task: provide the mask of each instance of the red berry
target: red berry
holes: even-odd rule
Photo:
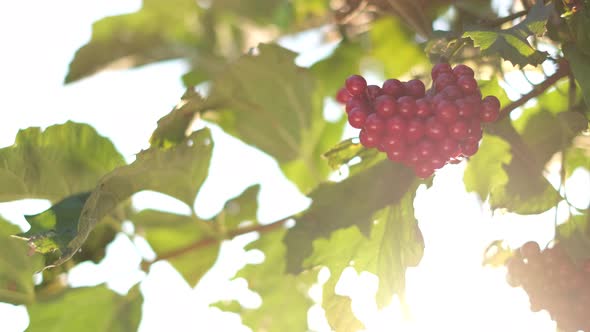
[[[443,94],[448,100],[454,101],[463,96],[463,94],[461,90],[458,86],[454,85],[448,85],[439,93]]]
[[[422,162],[417,165],[414,169],[414,171],[417,177],[424,179],[429,178],[434,173],[434,169],[432,167],[429,162]]]
[[[377,97],[375,101],[375,108],[376,112],[380,117],[384,118],[388,118],[395,114],[397,110],[397,106],[396,102],[394,98],[388,95],[382,95]]]
[[[468,142],[461,144],[460,149],[461,147],[461,152],[464,156],[468,157],[473,155],[477,152],[478,148],[479,148],[478,143],[466,143]]]
[[[428,118],[432,113],[432,111],[430,103],[427,99],[423,98],[416,100],[416,117],[424,119]]]
[[[471,68],[466,65],[462,64],[459,64],[452,69],[453,74],[457,77],[461,76],[465,76],[474,77],[474,72]]]
[[[408,123],[405,136],[408,142],[412,143],[417,141],[424,136],[425,132],[425,127],[422,121],[418,119],[413,119],[408,122]]]
[[[384,93],[393,97],[400,97],[404,95],[404,88],[403,83],[396,79],[389,79],[384,82],[382,86],[382,90]]]
[[[406,156],[407,156],[408,150],[406,146],[402,144],[398,144],[391,146],[387,151],[387,156],[389,160],[397,162],[401,162],[405,160]]]
[[[425,93],[425,86],[423,82],[417,79],[415,79],[407,82],[403,83],[404,89],[405,94],[408,95],[412,96],[416,98],[420,98],[424,97]]]
[[[463,121],[457,121],[457,122],[450,124],[448,128],[449,136],[457,140],[462,140],[468,136],[468,125]]]
[[[383,120],[374,113],[369,115],[368,116],[365,121],[364,128],[367,132],[373,133],[379,135],[383,133],[385,129],[385,124]]]
[[[540,254],[540,248],[538,243],[533,241],[529,241],[522,245],[520,249],[520,252],[523,257],[524,258],[528,259],[536,257]]]
[[[452,69],[450,65],[447,63],[439,63],[434,66],[433,67],[431,71],[431,76],[433,80],[436,80],[439,75],[443,73],[447,73],[448,74],[452,73]]]
[[[336,95],[336,101],[342,104],[346,104],[351,97],[352,97],[345,87],[339,89]]]
[[[354,128],[360,129],[363,127],[368,116],[368,114],[360,109],[361,108],[354,108],[350,113],[348,119],[349,124]]]
[[[412,167],[416,165],[420,162],[420,158],[415,147],[411,148],[407,148],[406,154],[406,158],[404,159],[404,163],[408,166]]]
[[[445,125],[441,122],[435,118],[431,118],[426,121],[425,130],[425,135],[430,138],[437,141],[442,139],[447,136],[447,129]]]
[[[438,142],[437,148],[440,153],[444,156],[448,158],[451,157],[456,157],[460,153],[459,148],[459,143],[455,140],[449,137],[445,137]]]
[[[364,129],[363,128],[360,132],[359,136],[360,142],[364,147],[368,148],[372,148],[377,147],[380,142],[380,138],[378,134],[374,133],[371,133]]]
[[[346,113],[348,114],[355,108],[360,108],[367,113],[370,113],[370,107],[367,101],[364,97],[358,96],[354,96],[350,98],[346,104]]]
[[[448,101],[447,97],[445,95],[441,94],[436,94],[436,95],[430,98],[430,101],[432,108],[436,109],[439,105],[441,103],[444,101]]]
[[[416,103],[414,98],[409,96],[403,96],[399,98],[398,98],[397,102],[398,106],[398,113],[403,117],[408,119],[413,118],[416,112]]]
[[[478,85],[476,80],[471,76],[470,76],[463,75],[458,78],[457,83],[457,84],[465,95],[470,95],[474,93],[478,90]]]
[[[458,115],[458,111],[457,106],[453,103],[448,101],[444,101],[440,103],[435,111],[436,117],[442,122],[446,124],[450,124],[454,123],[457,119]]]
[[[499,116],[499,109],[498,109],[493,105],[484,103],[480,113],[479,116],[481,121],[484,122],[493,122],[497,120]]]
[[[403,137],[390,135],[385,135],[381,140],[381,149],[386,152],[400,147],[401,146],[405,147],[406,143]]]
[[[383,93],[380,87],[376,85],[368,85],[365,90],[366,90],[367,98],[368,96],[369,100],[374,100]]]
[[[400,117],[402,116],[395,115],[387,120],[385,125],[387,133],[394,136],[401,137],[405,135],[407,126],[407,121]]]
[[[482,103],[486,104],[487,103],[494,105],[494,107],[498,109],[499,110],[501,106],[500,102],[497,97],[493,96],[489,95],[491,96],[485,96],[487,97],[483,98]]]
[[[359,96],[363,94],[364,93],[367,86],[366,80],[361,76],[359,75],[353,75],[349,77],[348,77],[345,82],[345,86],[349,93],[354,96]]]
[[[461,99],[456,101],[456,103],[458,111],[458,116],[461,118],[465,119],[469,119],[473,117],[476,113],[476,109],[474,103],[470,102],[465,99]]]
[[[418,156],[421,160],[425,160],[429,159],[434,155],[436,148],[435,144],[430,140],[426,139],[422,139],[416,146],[415,145]]]
[[[435,90],[436,92],[440,92],[445,88],[448,86],[456,84],[455,83],[455,78],[452,74],[442,73],[435,79],[434,84]]]
[[[431,167],[435,170],[442,168],[445,164],[446,163],[446,159],[444,158],[439,154],[434,154],[430,159]]]

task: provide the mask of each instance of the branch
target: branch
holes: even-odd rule
[[[501,109],[500,114],[500,119],[507,117],[513,110],[525,104],[527,101],[540,95],[549,88],[562,78],[570,75],[570,69],[568,63],[564,60],[559,63],[559,66],[556,72],[541,83],[533,87],[532,91],[522,96],[517,100],[511,103],[505,107]]]
[[[524,10],[517,12],[507,16],[498,18],[497,19],[489,20],[484,19],[480,20],[480,24],[487,27],[495,27],[500,26],[505,23],[511,21],[515,19],[523,16],[527,14],[529,10]]]
[[[148,266],[158,261],[165,260],[181,256],[189,252],[213,245],[225,239],[231,239],[237,236],[253,232],[266,233],[281,227],[288,221],[292,219],[292,217],[287,217],[287,218],[272,222],[268,224],[260,225],[255,225],[244,227],[228,232],[224,238],[210,237],[205,238],[180,248],[158,255],[155,260],[147,263]]]

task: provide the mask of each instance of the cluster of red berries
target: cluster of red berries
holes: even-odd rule
[[[522,287],[528,294],[530,302],[531,311],[535,312],[546,309],[562,332],[590,331],[590,259],[579,265],[575,264],[559,244],[542,251],[536,242],[527,242],[520,249],[506,264],[508,272],[507,281],[513,287]]]
[[[476,153],[482,136],[482,122],[493,122],[498,118],[501,104],[495,96],[487,96],[483,99],[472,69],[465,65],[460,64],[453,68],[447,63],[439,63],[432,68],[433,87],[426,92],[424,82],[417,80],[402,82],[396,79],[387,79],[381,87],[368,84],[362,76],[352,75],[345,81],[345,86],[338,91],[336,100],[345,105],[349,123],[353,128],[361,129],[359,137],[362,145],[367,148],[376,148],[387,155],[391,161],[403,163],[414,170],[416,175],[422,178],[430,177],[434,171],[449,163],[455,163]]]

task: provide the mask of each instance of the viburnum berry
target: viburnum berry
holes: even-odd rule
[[[343,87],[344,88],[339,89],[336,95],[336,101],[342,104],[346,104],[350,99],[352,96],[348,91],[347,89]]]
[[[450,124],[454,123],[457,119],[458,115],[458,110],[457,106],[453,103],[448,101],[442,101],[437,107],[435,111],[436,116],[441,122],[446,124]]]
[[[365,93],[365,89],[367,88],[367,83],[365,79],[361,76],[359,75],[353,75],[348,78],[347,78],[345,82],[345,86],[347,90],[351,95],[355,96],[359,96]]]
[[[587,309],[590,304],[590,272],[583,268],[590,263],[590,258],[575,264],[564,251],[558,242],[553,248],[542,250],[536,242],[530,241],[522,246],[513,257],[506,262],[508,283],[513,287],[522,287],[529,296],[530,307],[531,311],[547,310],[550,316],[562,331],[589,331],[590,319]]]
[[[452,69],[452,72],[457,78],[463,76],[474,77],[474,71],[468,66],[463,64],[459,64]]]
[[[453,72],[451,66],[447,63],[439,63],[434,66],[433,67],[431,71],[431,76],[433,80],[436,80],[439,75],[443,73],[449,74]]]
[[[413,118],[416,113],[416,102],[414,98],[410,96],[404,96],[397,99],[398,106],[398,113],[403,117],[407,119]]]
[[[363,127],[367,132],[374,133],[378,135],[380,135],[384,132],[385,128],[385,124],[383,121],[377,114],[374,113],[367,116]]]
[[[457,85],[462,91],[465,95],[469,95],[477,91],[478,89],[477,81],[471,76],[463,75],[464,76],[460,76],[457,80]]]
[[[425,130],[425,135],[430,138],[430,139],[439,141],[445,137],[447,136],[447,130],[445,125],[441,122],[435,118],[431,118],[426,121]]]
[[[363,127],[368,116],[368,114],[360,109],[361,108],[354,108],[349,114],[348,121],[350,125],[354,128],[360,129]]]
[[[375,133],[371,133],[364,129],[362,129],[359,134],[359,139],[362,145],[368,148],[372,148],[377,147],[380,142],[379,140],[380,136],[379,135]]]
[[[382,91],[380,87],[376,85],[368,85],[366,88],[366,93],[369,100],[374,100],[382,94]]]
[[[377,114],[381,117],[386,119],[394,115],[397,111],[397,105],[396,100],[392,97],[388,95],[382,95],[377,97],[375,101],[375,110]]]
[[[407,82],[403,83],[404,92],[408,95],[418,98],[424,97],[425,93],[425,86],[423,82],[419,80],[415,79]]]
[[[396,79],[388,79],[383,83],[382,87],[382,91],[386,94],[393,97],[399,97],[404,95],[404,86],[402,82]]]
[[[422,81],[416,79],[405,82],[395,79],[388,79],[381,85],[369,85],[361,75],[352,75],[345,81],[344,88],[340,89],[336,95],[336,100],[346,105],[348,121],[353,128],[361,129],[359,136],[361,144],[368,148],[376,148],[380,151],[386,153],[389,160],[403,164],[413,169],[416,175],[423,178],[431,176],[433,172],[447,164],[454,164],[475,154],[478,150],[483,131],[482,123],[495,121],[499,118],[500,102],[495,96],[487,96],[483,99],[472,69],[465,65],[458,65],[453,68],[447,63],[439,63],[433,67],[431,73],[433,80],[432,87],[427,91]],[[529,268],[538,263],[531,261]],[[590,290],[588,297],[590,306]]]
[[[415,105],[416,103],[416,116],[419,118],[425,119],[429,117],[432,113],[432,109],[430,103],[427,99],[423,98],[421,98],[416,100]]]
[[[408,123],[406,130],[405,136],[408,142],[412,143],[417,141],[423,137],[425,133],[425,128],[423,122],[419,119],[411,119]]]

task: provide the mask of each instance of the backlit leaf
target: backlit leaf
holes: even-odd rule
[[[43,131],[36,127],[20,130],[17,134],[14,145],[0,149],[0,201],[10,201],[27,198],[39,198],[48,199],[55,202],[69,195],[92,190],[99,178],[116,167],[120,166],[125,163],[123,158],[108,139],[98,134],[95,129],[88,125],[71,122],[67,123],[48,127]]]
[[[475,46],[480,48],[483,54],[499,54],[502,58],[522,67],[528,64],[535,66],[543,62],[547,57],[547,53],[536,50],[526,39],[530,36],[541,36],[545,31],[545,27],[548,19],[553,11],[553,5],[550,3],[546,5],[541,1],[537,1],[535,5],[531,8],[525,19],[512,27],[507,29],[483,29],[479,26],[468,29],[463,36],[472,39]]]
[[[213,144],[208,128],[192,133],[182,144],[168,149],[151,148],[138,154],[136,160],[131,164],[116,169],[103,177],[85,202],[79,220],[67,218],[67,227],[63,225],[61,229],[76,230],[71,240],[63,247],[64,242],[57,242],[61,255],[54,265],[61,264],[72,257],[83,244],[94,227],[107,215],[111,213],[122,202],[127,200],[132,194],[144,190],[151,190],[170,195],[179,199],[191,207],[197,194],[208,173]],[[37,236],[52,237],[51,233],[27,234],[31,239]]]
[[[308,196],[314,201],[309,209],[300,216],[296,217],[297,224],[290,229],[285,239],[287,247],[287,271],[293,273],[301,270],[303,260],[312,253],[312,242],[318,238],[327,238],[335,230],[356,225],[364,233],[369,235],[373,214],[389,205],[397,203],[410,188],[415,178],[413,172],[407,167],[385,160],[370,168],[361,171],[338,183],[326,183],[321,185]]]
[[[0,218],[0,302],[6,302],[14,304],[29,304],[33,302],[35,298],[35,293],[33,279],[33,274],[42,267],[42,260],[40,256],[31,256],[27,255],[28,251],[27,245],[21,241],[10,237],[10,235],[17,233],[19,228]]]
[[[200,32],[198,27],[193,26],[188,22],[199,22],[199,8],[195,2],[190,0],[175,0],[171,1],[153,0],[144,0],[142,8],[137,12],[104,18],[94,23],[91,40],[77,51],[71,63],[64,82],[69,83],[91,75],[106,69],[118,69],[135,67],[159,61],[195,55]]]
[[[95,332],[119,332],[136,331],[140,323],[143,299],[138,286],[132,288],[126,296],[119,295],[102,285],[94,287],[72,288],[46,298],[40,299],[35,304],[28,306],[30,321],[27,331],[32,332],[82,331]]]
[[[312,284],[317,280],[316,272],[305,272],[297,276],[285,274],[285,254],[286,250],[282,241],[287,229],[280,229],[269,233],[265,233],[257,240],[246,246],[246,250],[260,250],[265,254],[265,260],[260,264],[246,265],[235,277],[244,278],[248,283],[249,288],[259,294],[262,299],[262,304],[259,308],[253,309],[244,308],[238,305],[226,306],[221,303],[216,305],[225,310],[239,313],[242,318],[242,322],[254,331],[307,331],[306,315],[312,303],[307,293]]]

